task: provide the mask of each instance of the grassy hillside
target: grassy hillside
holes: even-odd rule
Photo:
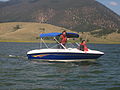
[[[19,42],[25,42],[30,41],[31,43],[31,41],[33,42],[36,41],[34,42],[38,41],[39,43],[39,34],[42,33],[60,32],[63,32],[61,31],[66,30],[68,32],[73,32],[73,30],[69,30],[61,27],[53,26],[55,25],[46,24],[25,22],[14,22],[9,23],[0,23],[0,41],[4,42],[8,41],[9,42],[13,41],[14,42],[18,41],[17,42],[21,41]],[[93,30],[95,31],[87,32],[81,32],[79,33],[80,37],[80,38],[77,39],[79,43],[81,41],[79,40],[86,39],[86,37],[88,41],[94,43],[120,43],[120,34],[119,34],[115,32],[107,35],[100,36],[96,33],[102,31],[100,30]]]
[[[93,32],[96,33],[96,31],[99,31],[100,30],[92,31],[92,32],[83,32],[83,33],[80,33],[80,41],[81,39],[86,39],[87,38],[87,39],[90,43],[120,44],[120,34],[116,33],[115,31],[114,33],[108,34],[107,35],[98,36],[98,34],[90,34],[93,33]],[[96,36],[97,35],[97,36]]]
[[[28,41],[32,41],[37,40],[37,37],[38,39],[40,33],[44,33],[57,32],[62,32],[64,30],[71,31],[64,28],[60,27],[58,27],[53,25],[47,24],[33,23],[19,22],[15,22],[13,23],[0,23],[0,40],[15,40]]]

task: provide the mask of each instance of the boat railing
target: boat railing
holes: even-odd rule
[[[59,45],[63,47],[63,49],[66,49],[66,47],[62,44],[55,38],[53,39],[59,44],[57,44],[52,47],[49,47],[52,48],[53,48]],[[43,39],[44,38],[41,38],[41,42],[43,42],[40,44],[40,48],[42,48],[42,43],[44,44],[46,48],[49,48],[48,46]]]
[[[41,39],[41,40],[46,47],[47,48],[49,48],[47,44],[46,44],[42,38]],[[42,45],[42,43],[40,47],[41,49]]]
[[[57,44],[53,46],[50,48],[54,48],[58,46],[59,45],[61,44]]]

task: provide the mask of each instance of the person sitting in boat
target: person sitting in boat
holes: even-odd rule
[[[88,52],[87,44],[86,46],[86,41],[84,40],[83,39],[79,47],[78,48],[78,49],[86,52],[87,50]]]
[[[68,33],[64,30],[60,36],[60,42],[64,47],[66,45],[67,41],[67,37],[66,34]],[[62,46],[61,48],[63,48]]]

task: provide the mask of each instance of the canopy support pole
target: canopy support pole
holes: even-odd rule
[[[42,38],[41,39],[41,40],[48,49],[48,47],[47,45]]]
[[[76,45],[80,46],[80,44],[76,42]]]
[[[54,37],[54,40],[58,43],[65,49],[67,48],[62,44]]]
[[[40,50],[42,47],[42,40],[41,39],[43,38],[40,38]]]

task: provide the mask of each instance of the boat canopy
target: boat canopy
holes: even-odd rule
[[[47,37],[54,37],[59,36],[63,33],[53,32],[55,33],[46,33],[40,34],[40,38]],[[75,33],[67,32],[67,38],[78,38],[79,36],[79,34]]]

